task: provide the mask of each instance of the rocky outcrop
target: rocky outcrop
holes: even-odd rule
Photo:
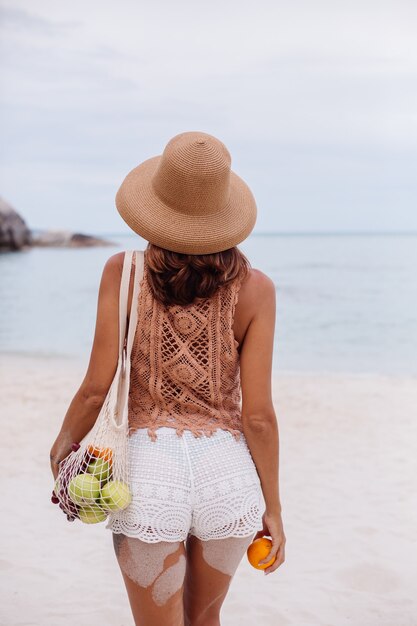
[[[100,246],[114,246],[114,242],[90,235],[64,230],[45,230],[31,231],[24,220],[7,202],[0,198],[0,251],[20,250],[24,248],[33,246],[52,247],[70,247],[74,248]]]
[[[0,197],[0,250],[19,250],[32,244],[32,239],[31,232],[23,218],[4,200]]]
[[[113,242],[90,235],[79,233],[73,233],[72,231],[60,230],[55,231],[51,230],[41,231],[32,234],[32,245],[46,247],[72,247],[76,248],[81,247],[106,246],[111,246],[115,245]]]

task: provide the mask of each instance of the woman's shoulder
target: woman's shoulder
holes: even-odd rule
[[[275,284],[272,278],[259,269],[251,267],[248,271],[241,285],[241,290],[245,293],[252,294],[253,297],[263,297],[272,293],[275,293]]]
[[[112,255],[106,260],[102,273],[102,280],[109,283],[113,284],[115,289],[119,287],[122,275],[125,253],[125,251],[121,251],[116,253]]]
[[[240,287],[239,293],[236,306],[236,334],[240,336],[244,336],[248,325],[260,309],[274,311],[276,306],[275,297],[275,285],[272,279],[261,270],[254,268],[250,268]]]
[[[123,266],[125,251],[121,251],[121,252],[116,253],[109,257],[106,262],[106,266],[110,268],[122,268]]]
[[[125,255],[126,251],[122,251],[114,254],[108,258],[106,262],[105,267],[109,268],[109,270],[117,270],[122,272]],[[132,262],[134,266],[135,263],[135,256],[133,254]],[[144,251],[137,251],[140,252]]]

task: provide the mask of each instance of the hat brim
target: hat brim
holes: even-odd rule
[[[116,195],[116,205],[118,212],[131,229],[145,239],[156,245],[169,250],[189,254],[208,254],[228,249],[243,241],[250,233],[255,225],[257,214],[256,203],[252,193],[246,183],[231,170],[230,200],[227,206],[214,214],[196,215],[186,214],[172,208],[163,202],[155,193],[152,186],[152,178],[162,156],[157,156],[146,160],[127,174]]]

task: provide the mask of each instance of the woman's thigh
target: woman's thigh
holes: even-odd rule
[[[186,542],[187,562],[184,592],[185,626],[201,626],[207,624],[216,624],[219,619],[221,607],[226,597],[231,582],[239,564],[253,538],[253,534],[247,537],[233,537],[203,541],[190,534]]]
[[[184,580],[186,568],[186,556],[184,542],[165,542],[149,543],[121,534],[113,533],[113,541],[116,555],[124,580],[136,626],[154,626],[160,624],[166,626],[183,626],[184,622],[183,605],[183,598]]]

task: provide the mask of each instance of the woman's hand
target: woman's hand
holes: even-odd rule
[[[51,469],[54,479],[56,479],[58,475],[59,467],[60,462],[66,458],[72,450],[72,441],[66,436],[60,434],[57,438],[51,449],[50,454],[50,459]]]
[[[265,574],[269,574],[276,570],[285,560],[285,548],[286,538],[284,533],[281,515],[281,511],[277,510],[272,512],[266,510],[262,517],[263,529],[257,532],[254,538],[254,540],[260,537],[267,536],[271,537],[272,543],[272,547],[269,554],[263,559],[258,562],[261,563],[266,563],[275,557],[274,563],[264,570]]]

